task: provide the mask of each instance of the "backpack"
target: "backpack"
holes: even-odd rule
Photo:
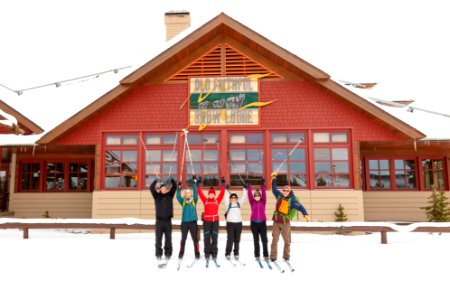
[[[226,220],[228,213],[231,208],[231,202],[230,202],[228,207],[227,210],[224,215]],[[240,203],[239,202],[235,202],[237,203],[237,207],[240,208]]]
[[[298,214],[298,210],[296,209],[291,209],[291,202],[289,197],[289,201],[284,198],[285,197],[280,196],[282,202],[279,207],[274,213],[274,215],[281,215],[283,218],[283,222],[284,224],[286,219],[291,220],[293,220],[294,216],[297,215],[297,220],[299,220]],[[299,203],[300,203],[299,198],[295,195],[295,200]]]

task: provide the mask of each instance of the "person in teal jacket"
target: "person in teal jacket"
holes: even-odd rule
[[[184,255],[185,245],[188,233],[190,232],[194,245],[195,258],[198,259],[200,258],[200,253],[199,249],[197,216],[196,205],[198,201],[198,194],[197,190],[196,177],[194,176],[194,180],[193,187],[192,191],[186,188],[182,197],[181,190],[182,183],[179,181],[176,196],[179,203],[182,207],[182,217],[181,228],[182,236],[180,246],[179,259],[182,259]]]

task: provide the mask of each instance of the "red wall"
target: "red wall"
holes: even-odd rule
[[[299,128],[303,129],[324,127],[332,129],[342,127],[353,129],[354,141],[365,140],[397,140],[406,138],[401,133],[397,132],[391,127],[383,123],[346,101],[307,82],[289,81],[291,82],[271,82],[261,83],[260,99],[263,101],[278,100],[273,103],[261,109],[261,120],[262,128]],[[180,130],[186,127],[188,122],[187,113],[187,103],[181,112],[178,108],[188,95],[188,84],[162,84],[144,86],[124,97],[112,103],[57,141],[58,144],[100,144],[101,131],[114,131],[169,130]]]

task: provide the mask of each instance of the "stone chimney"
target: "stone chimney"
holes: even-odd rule
[[[191,22],[190,13],[187,11],[181,10],[179,11],[169,11],[165,13],[166,36],[166,41],[168,41],[181,32],[190,26]]]

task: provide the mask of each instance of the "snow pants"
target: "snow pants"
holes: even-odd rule
[[[262,246],[263,250],[263,257],[265,258],[269,258],[268,247],[267,226],[265,221],[254,222],[252,221],[250,225],[253,236],[254,244],[254,254],[256,258],[260,258],[260,244],[259,240],[261,239]]]
[[[227,234],[227,238],[225,254],[226,256],[230,255],[234,244],[234,248],[233,252],[235,256],[239,256],[239,248],[242,230],[242,222],[227,222],[226,225]]]
[[[219,221],[204,221],[203,223],[204,237],[204,247],[205,259],[209,259],[211,255],[214,260],[217,256],[218,250],[218,239]]]
[[[163,253],[162,244],[162,242],[163,234],[165,239],[164,248],[164,255],[169,258],[172,254],[172,224],[171,219],[158,219],[156,220],[155,229],[156,240],[155,243],[156,252],[155,250],[156,257],[161,257]]]
[[[279,223],[274,221],[273,224],[272,240],[270,258],[272,260],[276,260],[277,258],[277,254],[278,242],[280,234],[282,235],[284,242],[283,258],[289,261],[290,255],[291,232],[291,225],[288,223]]]
[[[181,238],[180,247],[179,258],[183,257],[184,253],[186,240],[188,235],[188,233],[190,233],[194,246],[194,253],[197,255],[195,256],[199,255],[199,251],[198,230],[198,226],[197,221],[193,221],[189,222],[182,222],[181,225]]]

